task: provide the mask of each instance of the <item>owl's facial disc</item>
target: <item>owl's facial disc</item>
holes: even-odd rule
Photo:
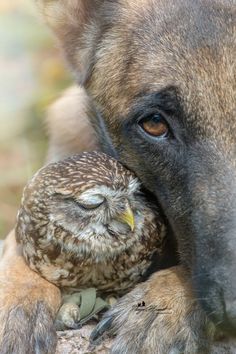
[[[137,193],[139,192],[139,185],[132,184],[132,188],[122,187],[116,189],[105,185],[101,185],[89,188],[81,193],[81,191],[66,194],[68,195],[59,195],[54,204],[53,210],[51,210],[51,219],[56,225],[61,226],[72,235],[71,240],[67,238],[67,248],[71,251],[78,252],[77,248],[82,247],[84,252],[97,259],[111,257],[124,251],[138,241],[140,232],[143,226],[142,203]]]
[[[129,193],[125,189],[117,190],[104,186],[99,186],[94,188],[89,189],[77,197],[76,199],[78,207],[83,208],[85,212],[94,212],[94,217],[92,221],[96,221],[99,223],[110,226],[111,225],[116,225],[118,229],[122,229],[120,224],[123,224],[123,229],[125,224],[126,227],[126,231],[134,231],[135,221],[134,214],[131,207],[129,199],[130,197]],[[127,230],[128,225],[129,230]]]

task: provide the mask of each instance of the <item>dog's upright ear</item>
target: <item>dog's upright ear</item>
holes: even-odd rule
[[[75,69],[78,81],[82,84],[88,75],[92,65],[92,56],[93,46],[91,42],[95,42],[98,38],[99,34],[99,12],[104,0],[36,0],[43,17],[58,39],[63,52],[72,68]]]

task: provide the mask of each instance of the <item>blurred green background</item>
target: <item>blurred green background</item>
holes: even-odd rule
[[[33,0],[0,0],[0,124],[0,238],[4,238],[14,225],[23,187],[26,182],[43,163],[47,148],[47,140],[44,120],[46,107],[59,96],[61,91],[70,84],[69,74],[65,71],[63,61],[58,50],[55,45],[51,34],[38,16]]]

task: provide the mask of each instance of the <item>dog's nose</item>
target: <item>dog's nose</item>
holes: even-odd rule
[[[216,327],[222,330],[227,336],[231,336],[236,337],[236,302],[235,279],[232,283],[223,281],[223,285],[213,281],[208,278],[202,277],[200,284],[197,290],[199,295],[199,299],[202,306],[205,311]]]
[[[225,326],[229,328],[227,328],[225,329],[233,333],[235,336],[236,334],[236,299],[232,301],[226,301],[225,304]],[[224,327],[224,323],[223,322],[222,327]]]
[[[220,303],[221,302],[220,308],[219,306],[218,309],[221,308],[221,312],[216,310],[215,315],[213,315],[213,321],[216,325],[218,327],[226,334],[232,337],[236,337],[236,298],[234,299],[227,299],[226,297],[222,296]]]
[[[210,312],[208,311],[207,312],[210,318],[212,319],[216,326],[218,328],[222,331],[228,336],[236,338],[236,298],[235,300],[227,301],[221,299],[221,300],[218,304],[217,308]],[[209,306],[208,309],[209,310]]]

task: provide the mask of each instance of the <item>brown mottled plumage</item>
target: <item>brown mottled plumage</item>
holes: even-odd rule
[[[153,253],[160,254],[162,249],[165,230],[157,209],[148,202],[140,190],[140,185],[135,175],[115,160],[102,153],[94,152],[71,157],[59,162],[50,164],[39,171],[25,188],[16,229],[17,240],[23,245],[24,257],[31,268],[62,289],[72,288],[77,290],[89,287],[96,287],[100,293],[114,293],[121,295],[128,291],[140,280],[151,264]],[[132,215],[135,228],[132,231]],[[127,220],[127,209],[131,219]]]

